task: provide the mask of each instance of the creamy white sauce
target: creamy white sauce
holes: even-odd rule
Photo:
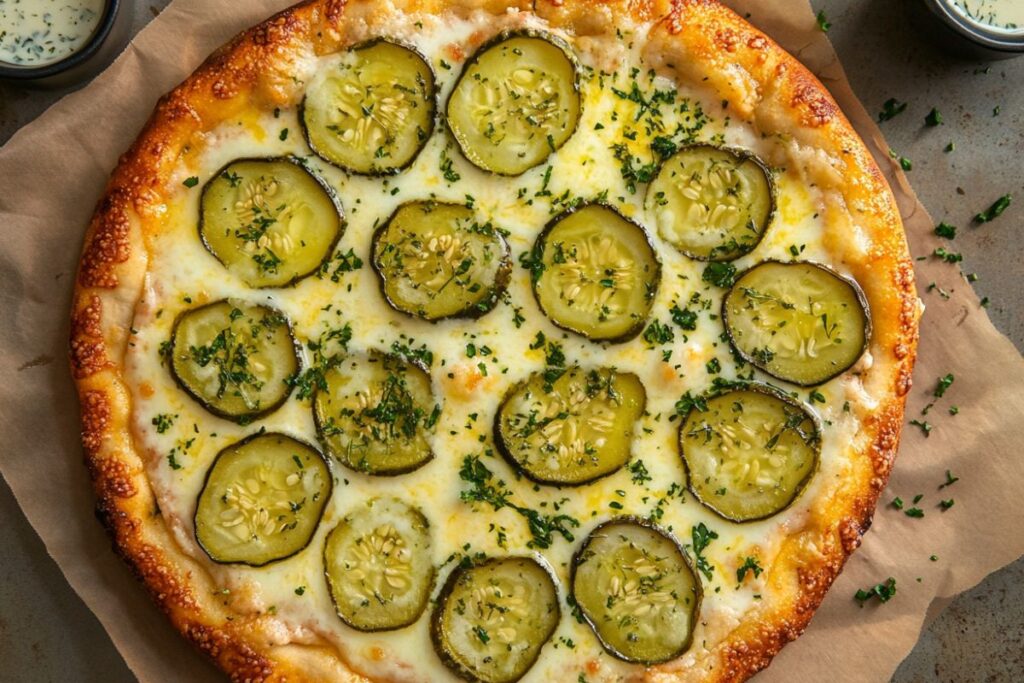
[[[993,28],[1015,33],[1024,33],[1024,0],[952,0],[953,7],[963,16],[974,23]]]
[[[94,33],[103,14],[105,0],[0,0],[0,61],[10,64],[29,66],[42,66],[62,60],[83,48]]]
[[[845,476],[844,450],[859,438],[857,417],[839,409],[850,390],[842,377],[818,388],[828,401],[819,407],[822,418],[834,421],[824,430],[821,468],[800,499],[789,509],[767,520],[741,525],[723,521],[685,494],[666,496],[686,482],[676,444],[675,403],[684,392],[703,393],[712,381],[705,364],[713,357],[720,361],[724,378],[738,373],[717,318],[723,291],[701,283],[702,264],[685,258],[657,236],[652,214],[643,207],[643,186],[629,193],[611,148],[627,129],[640,130],[637,149],[648,143],[642,126],[633,123],[637,105],[610,93],[611,86],[628,93],[630,64],[647,73],[637,50],[626,51],[616,42],[579,55],[586,65],[620,52],[626,62],[601,90],[597,74],[585,80],[582,118],[576,133],[549,161],[515,179],[481,173],[462,158],[440,126],[410,169],[388,180],[347,176],[310,155],[302,140],[295,109],[226,123],[211,135],[208,148],[192,166],[184,162],[170,181],[179,188],[162,232],[150,245],[150,275],[132,327],[138,330],[126,357],[137,441],[148,448],[148,476],[181,549],[205,565],[233,608],[246,613],[274,613],[285,626],[281,640],[327,640],[351,668],[376,680],[431,683],[458,680],[436,657],[429,639],[429,609],[413,626],[390,633],[366,634],[347,628],[334,613],[323,577],[321,555],[326,533],[358,502],[374,496],[394,496],[421,505],[431,522],[438,591],[452,565],[448,558],[464,553],[528,553],[529,532],[523,519],[507,508],[496,513],[461,501],[459,471],[465,454],[481,454],[500,399],[515,382],[544,367],[544,351],[528,348],[538,331],[561,343],[569,362],[606,365],[637,374],[647,388],[647,411],[633,445],[633,457],[643,461],[653,481],[638,486],[626,469],[587,486],[562,490],[523,484],[500,457],[481,457],[486,466],[509,485],[519,503],[549,513],[554,503],[581,523],[573,543],[558,537],[542,554],[556,574],[563,599],[560,626],[523,682],[575,681],[582,672],[591,683],[636,680],[644,669],[607,656],[590,630],[573,619],[564,600],[572,553],[594,525],[616,514],[649,515],[663,497],[661,523],[688,544],[692,527],[702,522],[720,535],[704,552],[715,573],[704,585],[705,596],[691,651],[677,662],[688,667],[705,643],[718,643],[756,607],[771,570],[737,585],[736,568],[753,554],[769,569],[787,535],[803,528],[810,502]],[[259,569],[212,564],[194,541],[192,515],[205,472],[219,450],[262,426],[316,442],[310,404],[292,395],[282,408],[248,428],[214,418],[181,392],[160,360],[159,348],[181,310],[226,296],[275,305],[289,316],[301,342],[316,338],[325,325],[352,324],[351,351],[388,347],[404,335],[433,350],[432,384],[445,403],[434,441],[435,460],[413,473],[376,479],[335,466],[336,487],[311,546],[294,557]],[[679,330],[669,363],[641,340],[603,347],[556,329],[539,310],[530,289],[529,274],[517,264],[508,291],[511,300],[477,321],[446,321],[434,325],[398,314],[385,304],[368,260],[372,229],[402,202],[431,197],[460,202],[470,193],[480,216],[507,230],[514,257],[529,249],[540,229],[558,209],[551,202],[565,191],[588,198],[606,190],[609,202],[647,227],[663,261],[664,274],[651,316],[667,323],[672,303],[685,304],[695,292],[709,303],[685,343]],[[200,186],[232,158],[286,154],[303,155],[339,193],[349,222],[338,251],[353,249],[365,265],[336,282],[312,277],[289,289],[255,291],[230,276],[195,238]],[[759,248],[735,264],[741,270],[764,258],[788,259],[791,245],[806,245],[801,257],[829,262],[819,198],[810,194],[796,169],[779,171],[779,213]],[[474,31],[498,32],[492,16],[482,15],[463,23],[425,16],[408,18],[407,31],[393,31],[431,57],[443,102],[461,66],[445,47],[465,44]],[[667,131],[687,121],[680,104],[703,108],[709,120],[696,137],[750,149],[768,158],[778,142],[726,116],[717,97],[680,84],[676,105],[662,107]],[[465,355],[469,341],[492,348],[487,375],[471,390],[464,382],[482,359]],[[152,424],[155,414],[176,415],[173,427],[159,434]],[[302,66],[303,78],[339,59],[330,56]],[[677,85],[660,77],[652,85],[644,74],[637,79],[644,88],[674,89]],[[462,180],[448,184],[439,167],[447,157]],[[513,17],[507,21],[541,27],[537,18]],[[168,467],[168,452],[177,447],[178,470]],[[505,530],[507,549],[500,547],[493,525]],[[181,182],[198,175],[201,185],[185,190]],[[515,309],[526,319],[519,328],[512,322]]]

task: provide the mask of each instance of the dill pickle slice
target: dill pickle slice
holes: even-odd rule
[[[562,146],[573,134],[580,116],[579,78],[574,57],[565,42],[549,34],[532,31],[504,33],[484,46],[468,60],[447,102],[447,122],[454,137],[468,161],[485,170],[502,175],[518,175],[541,163]]]
[[[687,471],[690,489],[703,504],[725,518],[739,523],[766,518],[783,510],[796,499],[816,470],[820,451],[820,430],[815,418],[804,406],[780,392],[764,385],[751,384],[743,389],[726,392],[706,400],[706,410],[693,408],[682,422],[679,433],[680,447]]]
[[[351,48],[336,67],[320,71],[310,84],[302,104],[301,119],[307,142],[312,150],[323,159],[349,172],[370,175],[395,174],[413,162],[433,132],[436,104],[435,80],[433,72],[424,58],[413,49],[380,38]]]
[[[219,563],[237,563],[258,567],[293,556],[307,546],[315,532],[332,490],[332,476],[326,460],[316,449],[285,434],[260,432],[225,448],[216,457],[208,472],[198,500],[194,521],[197,542],[211,559]]]
[[[318,389],[313,400],[314,416],[318,432],[327,452],[351,469],[373,475],[395,475],[410,472],[427,463],[434,456],[427,435],[432,433],[440,413],[440,406],[434,402],[430,377],[425,370],[396,356],[372,353],[366,356],[352,355],[324,375],[325,386]]]
[[[646,202],[656,217],[659,234],[686,255],[694,259],[714,261],[727,261],[735,259],[753,250],[761,240],[771,221],[774,212],[775,196],[772,176],[763,162],[749,152],[697,144],[683,149],[664,162],[648,189]]]
[[[804,387],[820,384],[843,373],[855,364],[867,348],[871,331],[867,301],[858,284],[819,264],[807,262],[786,263],[767,261],[753,267],[740,276],[723,300],[722,314],[728,335],[736,351],[749,362],[775,377]]]
[[[539,306],[557,326],[596,341],[622,342],[633,338],[643,329],[659,285],[661,266],[645,230],[606,205],[592,203],[565,212],[552,220],[537,239],[533,252],[534,275],[533,288]]]
[[[544,644],[550,639],[561,617],[557,591],[550,571],[533,559],[525,557],[505,557],[464,564],[453,570],[440,593],[432,620],[431,634],[435,649],[446,665],[465,680],[486,683],[511,683],[520,679],[535,663]]]
[[[388,221],[377,229],[374,236],[372,261],[386,299],[396,310],[431,321],[454,317],[476,318],[491,310],[498,302],[508,283],[512,266],[508,246],[501,234],[488,223],[480,224],[472,210],[463,205],[418,201],[405,204],[398,208]]]
[[[582,614],[607,652],[619,659],[651,665],[675,659],[689,649],[702,595],[700,583],[677,541],[666,531],[647,521],[631,517],[621,517],[605,522],[594,529],[574,556],[571,581],[573,597]]]
[[[199,230],[204,246],[234,275],[253,288],[281,287],[292,284],[316,271],[330,255],[344,228],[341,209],[332,190],[308,170],[299,160],[289,157],[268,159],[242,159],[231,162],[213,176],[204,187],[201,200]]]
[[[513,388],[500,407],[496,417],[495,438],[500,451],[525,476],[539,483],[558,485],[581,485],[619,470],[629,459],[635,424],[643,413],[646,402],[646,391],[637,376],[604,368],[586,370],[573,366],[552,383],[542,373],[536,373],[525,382]]]
[[[349,626],[362,631],[381,631],[398,629],[414,623],[425,610],[433,583],[434,571],[430,550],[429,523],[421,511],[396,499],[377,498],[368,501],[346,515],[327,537],[324,554],[325,574],[329,591],[339,617]]]
[[[183,312],[175,323],[171,338],[170,355],[170,371],[180,387],[209,412],[224,418],[245,422],[270,413],[284,403],[291,391],[288,381],[299,369],[299,359],[289,322],[283,313],[267,306],[250,304],[237,300],[222,300]]]

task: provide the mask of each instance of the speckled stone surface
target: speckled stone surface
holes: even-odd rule
[[[916,31],[905,8],[912,0],[813,0],[816,10],[823,9],[832,25],[830,34],[855,90],[870,112],[880,111],[885,100],[894,97],[909,104],[904,113],[881,125],[895,152],[912,160],[911,182],[934,217],[962,227],[953,247],[964,255],[964,272],[979,274],[975,289],[992,300],[989,311],[994,322],[1020,349],[1024,347],[1024,263],[1020,240],[1024,211],[1024,58],[987,65],[948,58]],[[0,674],[0,681],[101,681],[111,683],[134,680],[97,620],[75,595],[21,513],[5,483],[0,481]],[[892,683],[1016,683],[1024,678],[1024,560],[1019,560],[952,601],[923,633],[918,644],[893,677]],[[0,84],[0,141],[5,141],[65,92],[33,92]],[[1010,191],[1018,198],[1015,207],[996,223],[970,228],[970,217]],[[136,32],[166,4],[165,0],[134,4]],[[945,124],[936,128],[925,128],[924,117],[934,106],[941,110]],[[925,301],[940,295],[921,286]],[[953,153],[943,152],[949,141],[956,143]]]

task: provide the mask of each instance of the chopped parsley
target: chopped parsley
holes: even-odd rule
[[[949,373],[944,376],[939,378],[935,389],[933,395],[938,398],[941,398],[953,383],[955,379],[953,373]]]
[[[742,583],[747,573],[752,572],[755,578],[758,578],[763,571],[756,558],[748,556],[740,567],[738,567],[736,574],[738,583]]]
[[[977,214],[974,218],[975,222],[980,223],[986,223],[991,221],[1000,216],[1012,203],[1012,195],[1006,194],[998,199],[987,209]]]
[[[526,545],[531,548],[545,549],[551,546],[554,534],[559,534],[565,540],[572,543],[575,539],[571,529],[579,527],[579,521],[566,514],[546,515],[527,507],[515,503],[512,498],[512,492],[501,479],[495,480],[493,473],[481,461],[478,455],[466,455],[459,473],[460,479],[470,484],[470,488],[464,490],[459,494],[462,501],[470,503],[478,502],[490,505],[496,511],[507,507],[521,515],[527,522],[532,538]]]
[[[929,127],[935,127],[943,124],[944,122],[942,115],[936,108],[932,108],[925,118],[925,125]]]
[[[956,236],[957,228],[954,226],[941,221],[934,229],[934,233],[938,236],[948,239],[954,239]]]
[[[703,555],[704,551],[712,541],[718,538],[718,533],[708,529],[702,521],[701,523],[691,529],[692,546],[697,568],[705,577],[709,581],[712,579],[713,567]]]
[[[196,176],[192,176],[185,179],[182,184],[187,188],[193,188],[198,185],[200,179]]]
[[[920,421],[915,419],[910,421],[910,424],[919,427],[925,436],[926,437],[930,436],[930,432],[932,431],[933,427],[929,422],[925,421]]]
[[[855,593],[854,598],[863,606],[865,603],[873,598],[877,598],[880,603],[886,603],[896,595],[896,581],[893,577],[889,577],[883,582],[875,585],[867,589],[860,589]]]
[[[950,264],[957,263],[963,261],[963,257],[961,253],[951,252],[942,247],[939,247],[934,250],[933,255]]]
[[[177,415],[165,414],[158,414],[152,418],[151,424],[156,427],[157,433],[162,434],[166,432],[173,425],[174,419],[178,417]]]
[[[726,288],[731,287],[735,279],[737,272],[737,268],[733,264],[725,262],[710,262],[705,268],[702,275],[702,280],[716,286]]]
[[[908,105],[906,102],[901,102],[894,98],[891,98],[883,104],[883,110],[878,115],[878,121],[882,122],[890,120],[905,111]]]
[[[816,19],[819,30],[826,34],[829,31],[832,25],[828,20],[826,14],[824,10],[820,10],[817,14]]]

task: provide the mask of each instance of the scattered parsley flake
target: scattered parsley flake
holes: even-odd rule
[[[763,571],[756,558],[747,556],[744,562],[737,570],[736,574],[738,583],[742,583],[747,573],[752,572],[755,578],[758,578]]]
[[[943,124],[944,123],[942,115],[936,108],[932,108],[928,115],[925,118],[925,122],[926,126],[935,127]]]
[[[957,228],[954,226],[944,222],[940,222],[934,229],[934,232],[937,236],[953,240],[956,236]]]
[[[944,376],[939,378],[935,389],[933,395],[938,398],[941,398],[953,383],[955,379],[953,373],[949,373]]]
[[[193,188],[198,185],[200,179],[196,176],[192,176],[185,179],[182,184],[187,188]]]
[[[827,33],[830,29],[832,25],[828,20],[825,12],[822,8],[817,14],[816,19],[820,32]]]
[[[987,209],[977,214],[974,218],[975,222],[981,224],[989,222],[1000,216],[1012,203],[1012,194],[1006,194],[998,199]]]
[[[856,592],[854,597],[862,606],[869,600],[873,598],[877,598],[881,604],[887,602],[895,596],[896,592],[896,581],[893,577],[889,577],[883,582],[875,585],[866,590],[860,589]]]
[[[707,548],[711,541],[718,538],[718,533],[708,529],[702,521],[701,523],[691,529],[692,547],[696,562],[697,569],[710,581],[713,574],[713,567],[703,555],[703,551]]]
[[[900,102],[895,98],[891,98],[883,104],[883,109],[878,115],[878,121],[881,122],[890,120],[905,111],[908,105],[906,102]]]
[[[930,436],[930,432],[932,431],[933,427],[929,422],[925,421],[920,421],[915,419],[910,421],[910,424],[919,427],[922,431],[926,437]]]

